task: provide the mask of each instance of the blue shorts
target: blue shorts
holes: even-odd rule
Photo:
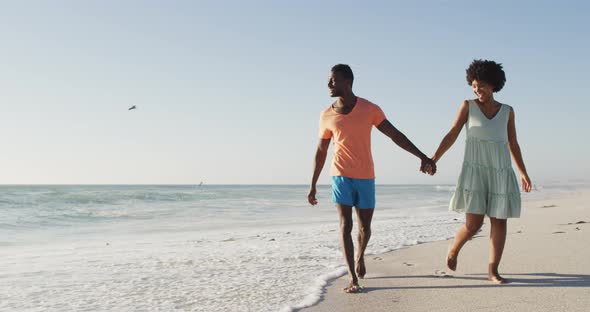
[[[340,176],[332,176],[332,202],[349,206],[353,206],[360,209],[371,209],[375,207],[375,179],[357,179]]]

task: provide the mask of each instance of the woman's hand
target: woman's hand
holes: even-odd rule
[[[436,162],[429,158],[425,157],[421,159],[421,164],[420,171],[426,174],[433,175],[435,174],[437,169]]]
[[[530,178],[525,174],[521,174],[521,178],[522,190],[527,193],[531,191],[531,186],[532,186]]]

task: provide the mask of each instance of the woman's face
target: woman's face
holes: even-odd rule
[[[473,80],[472,83],[472,87],[473,91],[477,97],[480,102],[486,102],[493,98],[493,86],[490,84],[484,81]]]

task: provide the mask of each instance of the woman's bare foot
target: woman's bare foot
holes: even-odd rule
[[[452,253],[449,249],[449,251],[447,255],[447,266],[450,270],[455,271],[457,266],[457,259],[458,255],[456,253]]]
[[[488,280],[495,284],[504,284],[508,283],[507,280],[498,275],[489,275],[488,278]]]
[[[507,280],[500,276],[498,272],[498,266],[493,264],[489,264],[488,276],[488,280],[494,283],[495,284],[503,284],[507,283]]]
[[[363,279],[366,274],[366,269],[365,265],[364,258],[360,258],[362,259],[357,260],[356,271],[357,277],[361,279]]]

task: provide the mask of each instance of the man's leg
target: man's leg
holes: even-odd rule
[[[455,237],[453,244],[449,250],[447,257],[447,265],[449,269],[455,271],[457,264],[457,258],[461,249],[468,240],[478,232],[482,225],[484,219],[484,215],[480,215],[468,213],[466,213],[466,220],[464,224],[460,227]]]
[[[346,288],[351,288],[354,286],[358,286],[358,280],[356,274],[354,270],[354,248],[353,241],[351,236],[352,226],[352,208],[353,207],[337,203],[336,206],[338,210],[340,222],[341,238],[341,242],[343,253],[351,280],[350,285]]]
[[[356,271],[358,278],[364,278],[366,273],[366,269],[364,259],[364,253],[370,239],[371,235],[371,223],[374,209],[362,209],[356,208],[357,217],[358,221],[357,223],[358,227],[358,246]]]
[[[491,228],[490,233],[491,247],[489,267],[488,274],[488,279],[493,282],[500,284],[507,282],[498,274],[498,269],[502,256],[505,244],[507,231],[507,219],[502,219],[490,218]]]

